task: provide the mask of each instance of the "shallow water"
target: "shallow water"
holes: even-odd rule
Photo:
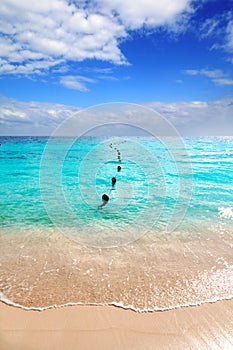
[[[185,139],[185,145],[177,144],[175,140],[156,140],[148,138],[124,138],[100,139],[87,137],[75,141],[63,138],[55,139],[48,145],[47,138],[1,138],[1,221],[0,242],[1,246],[0,267],[1,300],[29,308],[44,308],[72,303],[97,304],[113,304],[141,311],[163,310],[186,305],[194,305],[209,301],[232,298],[233,274],[232,250],[233,246],[233,203],[231,186],[233,175],[232,157],[233,153],[233,138],[219,138]],[[101,210],[97,209],[103,193],[109,193],[109,203]],[[116,176],[117,182],[113,190],[111,184],[111,176]],[[121,173],[116,172],[120,163],[122,168]],[[120,151],[121,162],[117,159]]]

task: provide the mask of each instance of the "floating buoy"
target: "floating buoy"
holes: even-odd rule
[[[109,200],[109,196],[107,194],[103,194],[102,197],[102,199],[103,203],[97,208],[100,209],[105,206],[108,202]]]
[[[112,177],[112,187],[114,187],[116,183],[116,178],[114,177]]]
[[[108,202],[109,200],[109,196],[107,194],[103,194],[102,196],[102,200]]]

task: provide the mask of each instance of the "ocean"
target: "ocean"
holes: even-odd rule
[[[0,242],[1,246],[0,265],[0,297],[3,302],[24,308],[42,310],[47,308],[78,304],[99,305],[115,305],[141,312],[165,310],[233,298],[233,288],[233,137],[219,137],[185,138],[181,141],[171,137],[158,138],[146,136],[99,137],[85,136],[77,138],[61,137],[0,137],[0,156],[1,163],[0,182]],[[107,203],[102,202],[102,194],[108,195],[109,199]],[[112,177],[116,177],[116,184],[112,186]]]

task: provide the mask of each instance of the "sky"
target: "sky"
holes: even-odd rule
[[[0,135],[50,135],[60,123],[78,111],[103,103],[122,102],[142,105],[161,113],[183,135],[233,135],[233,0],[107,0],[42,0],[38,1],[18,0],[1,0],[0,9]]]

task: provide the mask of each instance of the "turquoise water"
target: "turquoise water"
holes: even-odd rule
[[[173,210],[176,202],[187,195],[179,209],[183,211],[188,210],[182,224],[195,225],[197,220],[203,223],[220,220],[219,208],[231,208],[233,203],[232,193],[233,173],[233,138],[212,138],[184,139],[185,145],[188,153],[182,156],[182,151],[174,161],[170,156],[166,147],[153,140],[134,138],[118,140],[116,144],[122,155],[122,171],[117,173],[118,160],[116,151],[109,148],[109,140],[93,138],[85,138],[77,140],[69,149],[62,164],[57,165],[60,151],[68,139],[56,139],[53,144],[53,149],[50,153],[48,163],[49,193],[44,194],[54,199],[56,195],[57,179],[57,173],[62,172],[62,184],[63,198],[71,209],[72,215],[64,216],[62,203],[55,203],[57,214],[51,219],[48,215],[41,196],[40,180],[41,160],[48,139],[44,137],[0,137],[0,143],[1,171],[0,175],[1,191],[1,202],[0,223],[2,227],[18,225],[53,225],[54,219],[57,225],[67,218],[65,225],[84,224],[92,224],[94,220],[101,220],[105,214],[105,219],[113,220],[116,226],[121,219],[127,220],[132,223],[149,202],[150,208],[147,212],[148,217],[153,217],[155,227],[163,230],[165,221],[170,219],[169,213]],[[96,210],[101,201],[101,197],[104,192],[110,194],[109,205],[105,207],[104,214]],[[118,192],[111,191],[111,176],[117,176],[117,184]],[[182,188],[182,193],[179,193],[179,181],[184,182],[187,188]],[[179,168],[186,167],[183,173],[179,174]],[[151,152],[151,160],[147,162],[148,152]],[[149,220],[151,225],[153,220]]]
[[[1,299],[24,307],[41,308],[71,303],[102,304],[113,304],[140,310],[160,310],[232,297],[231,293],[233,282],[232,266],[233,228],[233,138],[225,137],[187,138],[178,142],[173,138],[156,139],[151,137],[111,137],[107,138],[83,137],[78,139],[66,138],[26,137],[0,137],[1,172],[0,177],[1,190],[0,215],[2,255],[0,259],[0,281]],[[109,202],[99,210],[104,192],[109,195]],[[116,177],[117,183],[112,189],[111,177]],[[122,171],[116,171],[119,164]]]

